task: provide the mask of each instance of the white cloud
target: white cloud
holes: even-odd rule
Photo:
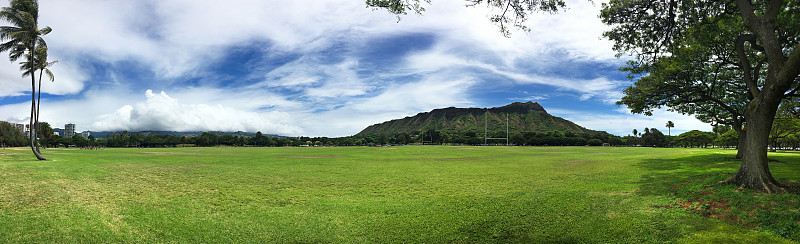
[[[45,74],[42,81],[42,94],[48,94],[61,95],[78,93],[83,90],[84,86],[83,84],[87,77],[81,70],[70,63],[58,63],[49,69],[54,73],[55,81],[51,82]],[[7,96],[17,96],[25,94],[30,94],[31,88],[31,77],[21,77],[21,72],[18,63],[12,63],[0,63],[0,97]],[[37,71],[35,77],[38,83],[39,75]]]
[[[523,84],[535,84],[551,86],[563,90],[580,93],[580,100],[586,100],[592,98],[597,98],[602,101],[610,104],[614,102],[617,98],[621,97],[620,87],[625,81],[613,81],[603,77],[591,79],[564,78],[552,76],[544,76],[533,73],[525,73],[508,67],[504,67],[476,60],[470,60],[457,57],[448,51],[441,48],[435,48],[430,51],[417,53],[407,57],[406,64],[407,68],[413,72],[424,73],[449,72],[453,69],[474,68],[483,69],[495,74],[504,76],[508,78],[513,82]]]
[[[349,59],[338,64],[330,66],[320,66],[318,67],[325,76],[329,77],[325,83],[318,87],[313,87],[306,89],[306,96],[315,100],[320,99],[324,99],[334,97],[349,97],[363,95],[373,87],[365,83],[365,81],[359,78],[355,70],[357,63],[355,60]]]
[[[569,10],[558,15],[534,14],[531,19],[532,33],[515,31],[511,38],[504,38],[490,21],[485,7],[465,8],[462,0],[435,0],[423,16],[407,15],[398,24],[395,17],[382,10],[374,11],[365,7],[363,1],[341,0],[306,0],[284,1],[242,0],[223,1],[197,0],[113,0],[105,1],[83,0],[62,1],[42,0],[41,24],[53,27],[55,31],[46,37],[53,57],[63,60],[53,68],[57,81],[44,87],[46,92],[60,95],[82,93],[74,99],[58,101],[44,101],[43,118],[56,124],[71,123],[93,130],[260,130],[266,133],[341,136],[353,134],[371,124],[448,106],[480,106],[470,99],[480,92],[468,89],[485,82],[462,71],[466,69],[478,69],[504,76],[517,83],[546,85],[576,93],[582,100],[595,99],[608,102],[620,97],[618,82],[608,78],[568,79],[539,74],[534,71],[552,71],[565,62],[579,61],[622,62],[614,58],[609,42],[597,40],[605,27],[596,17],[600,7],[581,0],[568,1]],[[396,58],[405,62],[397,69],[365,77],[359,72],[358,57],[344,57],[342,61],[330,63],[320,61],[318,54],[339,43],[355,49],[369,46],[372,39],[411,33],[423,33],[435,36],[432,48]],[[242,84],[239,88],[193,83],[188,88],[171,84],[196,78],[213,79],[213,68],[227,57],[229,49],[253,43],[264,44],[264,55],[297,54],[303,57],[275,69],[265,69],[241,76],[263,80],[257,84]],[[10,82],[18,77],[15,65],[0,65],[0,96],[18,95],[30,89],[28,82]],[[120,62],[131,62],[155,73],[155,79],[139,80],[125,76],[124,72],[104,69]],[[0,106],[0,114],[21,114],[10,117],[24,119],[26,109],[24,103]],[[171,93],[149,93],[144,101],[139,87],[164,89]],[[97,67],[80,67],[84,60],[101,61]],[[413,81],[395,81],[395,77],[422,77]],[[92,73],[108,74],[110,79],[91,77]],[[531,96],[529,100],[547,99]]]
[[[352,105],[353,108],[363,111],[415,111],[420,112],[443,107],[472,105],[472,103],[468,98],[467,90],[477,82],[469,77],[446,77],[450,79],[438,76],[430,76],[420,81],[387,87],[382,93],[376,96],[364,99],[356,100]]]
[[[125,130],[137,131],[148,130],[183,131],[204,131],[208,130],[223,131],[259,131],[272,134],[297,134],[303,132],[300,128],[294,125],[291,116],[286,113],[275,111],[259,113],[239,110],[219,105],[195,104],[184,104],[169,96],[163,91],[157,94],[147,89],[146,96],[146,101],[131,105],[125,105],[118,109],[112,114],[101,115],[99,120],[91,126],[97,130],[104,130],[108,131]]]
[[[545,100],[549,98],[549,96],[545,95],[529,95],[531,96],[520,97],[516,97],[508,98],[508,100],[515,101],[520,101],[524,102],[529,101],[540,101]]]

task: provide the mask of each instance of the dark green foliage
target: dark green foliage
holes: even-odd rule
[[[727,148],[730,147],[734,147],[738,145],[738,139],[739,141],[738,134],[733,130],[728,130],[723,134],[716,138],[714,142],[716,144]]]
[[[800,240],[800,215],[782,211],[775,211],[759,210],[756,216],[760,223],[764,228],[765,231],[789,239]]]
[[[609,139],[608,143],[612,146],[618,146],[625,145],[624,141],[621,138],[617,137],[613,137]]]
[[[647,146],[662,147],[666,146],[666,139],[665,135],[658,130],[654,128],[650,129],[646,129],[644,133],[644,134],[641,135],[641,139],[644,146]]]
[[[79,147],[84,147],[89,145],[89,140],[80,135],[77,134],[72,137],[72,143],[75,145]]]
[[[705,147],[713,142],[717,137],[716,133],[710,132],[704,132],[696,130],[685,132],[676,137],[676,143],[681,146],[688,147]]]
[[[4,144],[7,146],[14,147],[25,146],[27,142],[27,138],[13,125],[9,123],[4,121],[0,121],[0,135],[3,139],[0,144]]]
[[[600,146],[604,143],[601,140],[597,139],[592,139],[588,141],[588,145],[593,146]]]

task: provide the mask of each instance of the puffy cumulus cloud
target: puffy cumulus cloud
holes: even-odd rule
[[[193,104],[182,104],[176,99],[169,96],[164,92],[158,93],[146,90],[146,101],[131,105],[124,105],[113,113],[100,116],[100,120],[91,126],[96,130],[104,130],[108,131],[123,130],[139,131],[144,130],[189,131],[261,131],[265,133],[289,135],[302,134],[302,130],[293,124],[292,117],[288,114],[276,111],[259,113],[239,110],[219,105]]]

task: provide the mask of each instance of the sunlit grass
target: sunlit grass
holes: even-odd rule
[[[778,202],[784,206],[772,210],[786,212],[784,219],[798,216],[797,195],[765,196],[737,190],[734,186],[703,187],[738,169],[738,162],[728,159],[735,151],[703,149],[578,147],[471,147],[405,146],[386,148],[349,147],[339,148],[193,148],[171,149],[109,149],[98,151],[71,149],[48,149],[44,152],[50,161],[39,162],[25,149],[0,151],[0,242],[351,242],[601,242],[624,243],[655,242],[791,242],[779,231],[768,230],[746,215],[733,221],[725,216],[758,211],[759,198]],[[800,181],[800,155],[789,153],[773,154],[780,162],[770,164],[775,177],[787,181]],[[733,210],[719,214],[707,212],[700,204],[726,199]],[[698,205],[700,209],[682,207],[686,203]]]

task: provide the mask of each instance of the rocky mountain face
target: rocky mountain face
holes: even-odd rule
[[[505,106],[492,108],[458,108],[452,107],[433,110],[429,112],[420,113],[414,116],[393,120],[370,126],[360,132],[355,136],[384,135],[393,135],[399,133],[413,134],[419,131],[426,131],[430,129],[447,132],[483,132],[486,125],[489,131],[505,131],[507,118],[510,132],[545,132],[558,130],[562,132],[591,133],[598,132],[585,128],[565,119],[548,114],[542,106],[534,102],[521,103],[517,102]]]

